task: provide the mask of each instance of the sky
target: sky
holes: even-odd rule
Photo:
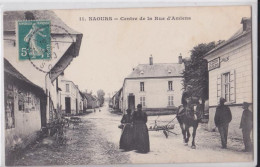
[[[149,58],[152,54],[154,63],[178,63],[178,57],[181,53],[183,57],[189,57],[191,49],[198,44],[221,40],[226,40],[242,27],[241,22],[242,17],[251,17],[251,9],[247,6],[236,6],[220,7],[184,7],[162,8],[103,9],[69,10],[55,10],[55,13],[69,26],[83,35],[79,56],[75,58],[65,71],[65,77],[71,80],[82,90],[92,91],[95,95],[97,90],[103,89],[107,96],[111,96],[122,87],[124,78],[131,73],[132,69],[139,64],[145,64],[149,63]],[[90,21],[88,17],[107,17],[118,18],[118,20],[106,21]],[[155,17],[167,18],[172,16],[177,17],[189,17],[189,20],[155,20]],[[130,17],[139,19],[141,17],[146,18],[146,20],[119,20],[122,18],[130,18]],[[80,21],[80,17],[84,17],[87,21]],[[147,20],[147,16],[153,19]]]

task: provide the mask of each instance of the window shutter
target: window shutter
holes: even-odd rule
[[[221,95],[221,75],[218,75],[217,78],[217,104],[219,104],[219,102]]]
[[[235,103],[236,99],[235,98],[235,70],[231,70],[230,73],[230,102]]]

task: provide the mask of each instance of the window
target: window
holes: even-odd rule
[[[228,103],[230,100],[230,74],[229,72],[227,73],[222,74],[222,97],[224,97]]]
[[[19,100],[18,103],[18,107],[19,111],[24,111],[24,101],[23,100]]]
[[[7,88],[5,90],[5,117],[6,129],[10,129],[15,127],[15,123],[14,110],[14,94],[13,85],[9,84],[7,84]]]
[[[31,104],[32,102],[31,94],[28,92],[26,94],[26,103]]]
[[[226,102],[231,103],[235,103],[236,99],[235,79],[235,70],[231,70],[231,71],[218,75],[217,80],[217,101],[219,104],[219,98],[222,97],[226,99]]]
[[[142,106],[143,107],[147,106],[145,104],[145,97],[140,97],[140,103]]]
[[[141,92],[144,91],[144,82],[140,82],[140,90]]]
[[[173,96],[168,96],[168,106],[173,106]]]
[[[69,84],[66,84],[66,92],[70,92],[69,88]]]
[[[168,90],[171,91],[172,89],[172,81],[168,81]]]
[[[18,95],[18,107],[19,111],[24,111],[24,104],[25,98],[23,93],[21,91]]]

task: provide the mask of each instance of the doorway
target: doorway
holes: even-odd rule
[[[65,109],[66,113],[71,114],[71,101],[70,97],[65,97]]]
[[[135,98],[134,93],[133,95],[132,93],[128,95],[128,109],[131,109],[132,112],[136,111],[135,110]]]

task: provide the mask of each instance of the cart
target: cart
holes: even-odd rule
[[[173,132],[174,127],[175,129],[175,124],[171,124],[176,117],[174,117],[174,119],[169,122],[165,125],[159,125],[157,124],[157,120],[159,117],[159,115],[155,121],[154,126],[149,126],[151,127],[147,130],[152,131],[163,131],[164,134],[167,139],[169,135],[169,133],[171,133],[177,135],[178,135],[177,133]]]

